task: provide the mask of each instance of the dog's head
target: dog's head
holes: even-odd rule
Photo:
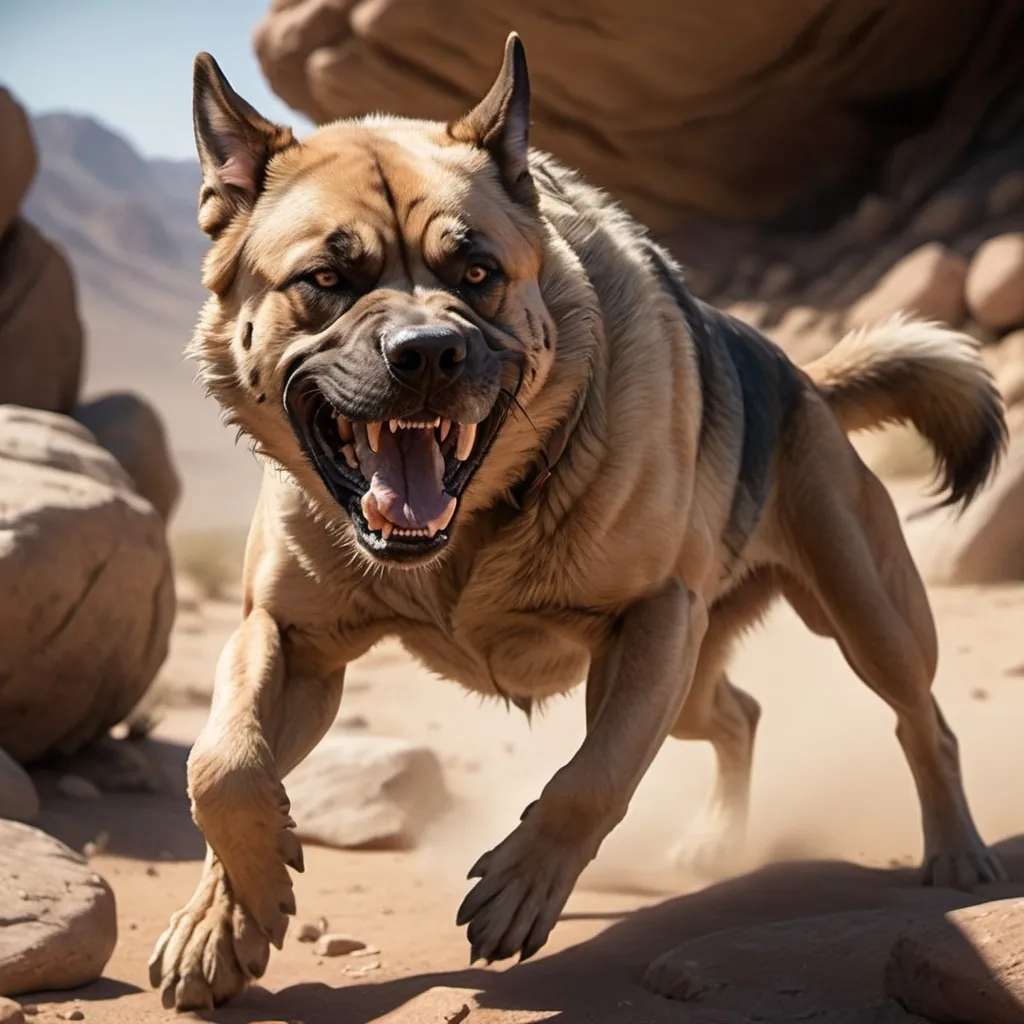
[[[421,566],[436,557],[451,539],[465,495],[500,484],[488,478],[488,453],[513,401],[525,407],[542,387],[554,360],[555,329],[539,288],[544,233],[528,162],[529,88],[523,47],[512,35],[495,85],[469,114],[448,125],[379,116],[328,125],[300,144],[288,129],[269,123],[234,92],[210,55],[197,56],[194,74],[194,124],[203,175],[198,221],[214,241],[204,268],[204,283],[213,294],[201,317],[194,346],[206,384],[262,452],[286,467],[324,514],[337,520],[342,509],[363,552],[377,562]]]

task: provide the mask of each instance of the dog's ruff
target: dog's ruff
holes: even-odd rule
[[[732,640],[783,594],[812,631],[836,639],[855,672],[892,708],[923,812],[925,881],[962,886],[1000,878],[1000,867],[976,833],[962,789],[956,741],[930,693],[938,652],[930,608],[886,490],[858,458],[845,431],[909,420],[934,446],[942,492],[965,505],[993,472],[1006,437],[1001,404],[969,338],[939,326],[898,319],[848,338],[803,371],[753,329],[693,299],[675,262],[618,206],[547,156],[527,149],[529,87],[521,44],[511,36],[496,86],[470,114],[449,126],[380,116],[326,126],[301,143],[239,99],[209,56],[195,62],[195,126],[203,173],[199,221],[214,240],[203,274],[210,292],[192,346],[206,385],[232,421],[252,438],[267,467],[247,549],[243,621],[220,657],[211,715],[188,760],[193,814],[210,846],[199,889],[158,942],[150,971],[168,1006],[193,1009],[225,1001],[262,973],[295,908],[289,869],[303,865],[281,781],[323,737],[339,708],[346,665],[390,635],[436,673],[525,707],[586,680],[587,738],[506,838],[472,867],[477,882],[459,910],[476,960],[533,955],[544,943],[581,871],[626,811],[634,790],[667,735],[712,742],[720,768],[704,848],[686,855],[722,864],[742,844],[758,705],[725,675]]]

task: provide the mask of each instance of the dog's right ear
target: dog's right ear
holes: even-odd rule
[[[193,72],[193,125],[203,180],[199,201],[198,221],[201,229],[215,239],[239,213],[251,209],[264,185],[267,166],[273,156],[297,143],[290,129],[270,122],[234,91],[213,57],[204,51],[195,58]]]

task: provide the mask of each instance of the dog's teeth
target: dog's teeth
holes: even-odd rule
[[[401,424],[399,420],[395,419],[391,419],[389,422],[389,426],[392,433],[396,433],[400,428]]]
[[[426,532],[428,536],[433,537],[439,531],[446,528],[450,523],[454,515],[457,505],[457,499],[454,497],[450,497],[445,509],[438,517],[430,522]]]
[[[370,448],[373,453],[378,453],[380,444],[380,435],[382,426],[381,422],[370,422],[366,423],[367,439]]]
[[[439,440],[443,443],[451,430],[452,422],[450,418],[441,418],[439,422]]]
[[[381,528],[381,533],[382,537],[385,541],[389,539],[393,532],[397,532],[391,523],[386,520],[384,524]]]
[[[347,444],[342,447],[341,452],[349,468],[356,470],[360,469],[354,446],[353,444]]]
[[[456,458],[460,461],[465,461],[469,456],[471,452],[476,438],[477,428],[475,424],[460,424],[459,432],[456,449]]]
[[[354,439],[354,433],[351,422],[346,418],[342,416],[335,410],[332,415],[336,420],[337,428],[339,436],[343,442],[352,442]]]

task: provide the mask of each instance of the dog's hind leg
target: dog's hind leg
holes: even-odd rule
[[[832,632],[851,667],[896,713],[898,737],[913,776],[921,807],[924,838],[924,880],[929,884],[963,886],[1004,878],[1000,865],[981,840],[970,813],[962,784],[957,741],[931,693],[937,658],[937,639],[927,596],[904,539],[893,503],[882,484],[861,462],[825,406],[808,405],[795,435],[779,481],[780,521],[790,553],[787,568],[796,581],[794,606],[816,632]]]
[[[758,701],[730,681],[725,669],[735,635],[764,613],[776,593],[774,578],[767,571],[753,574],[713,607],[690,692],[670,733],[675,739],[708,741],[713,747],[716,759],[716,777],[710,799],[669,855],[677,866],[705,877],[720,877],[731,872],[742,854],[746,835],[754,744],[761,711]]]
[[[271,943],[280,948],[295,901],[288,866],[302,871],[302,852],[289,815],[289,802],[280,779],[306,756],[330,726],[340,704],[343,671],[324,682],[289,673],[288,658],[276,622],[259,608],[251,610],[225,647],[220,658],[210,716],[188,759],[188,779],[194,819],[207,840],[208,850],[201,880],[192,901],[175,914],[158,943],[150,962],[150,982],[161,989],[164,1005],[179,1010],[209,1008],[237,994],[265,971]]]

